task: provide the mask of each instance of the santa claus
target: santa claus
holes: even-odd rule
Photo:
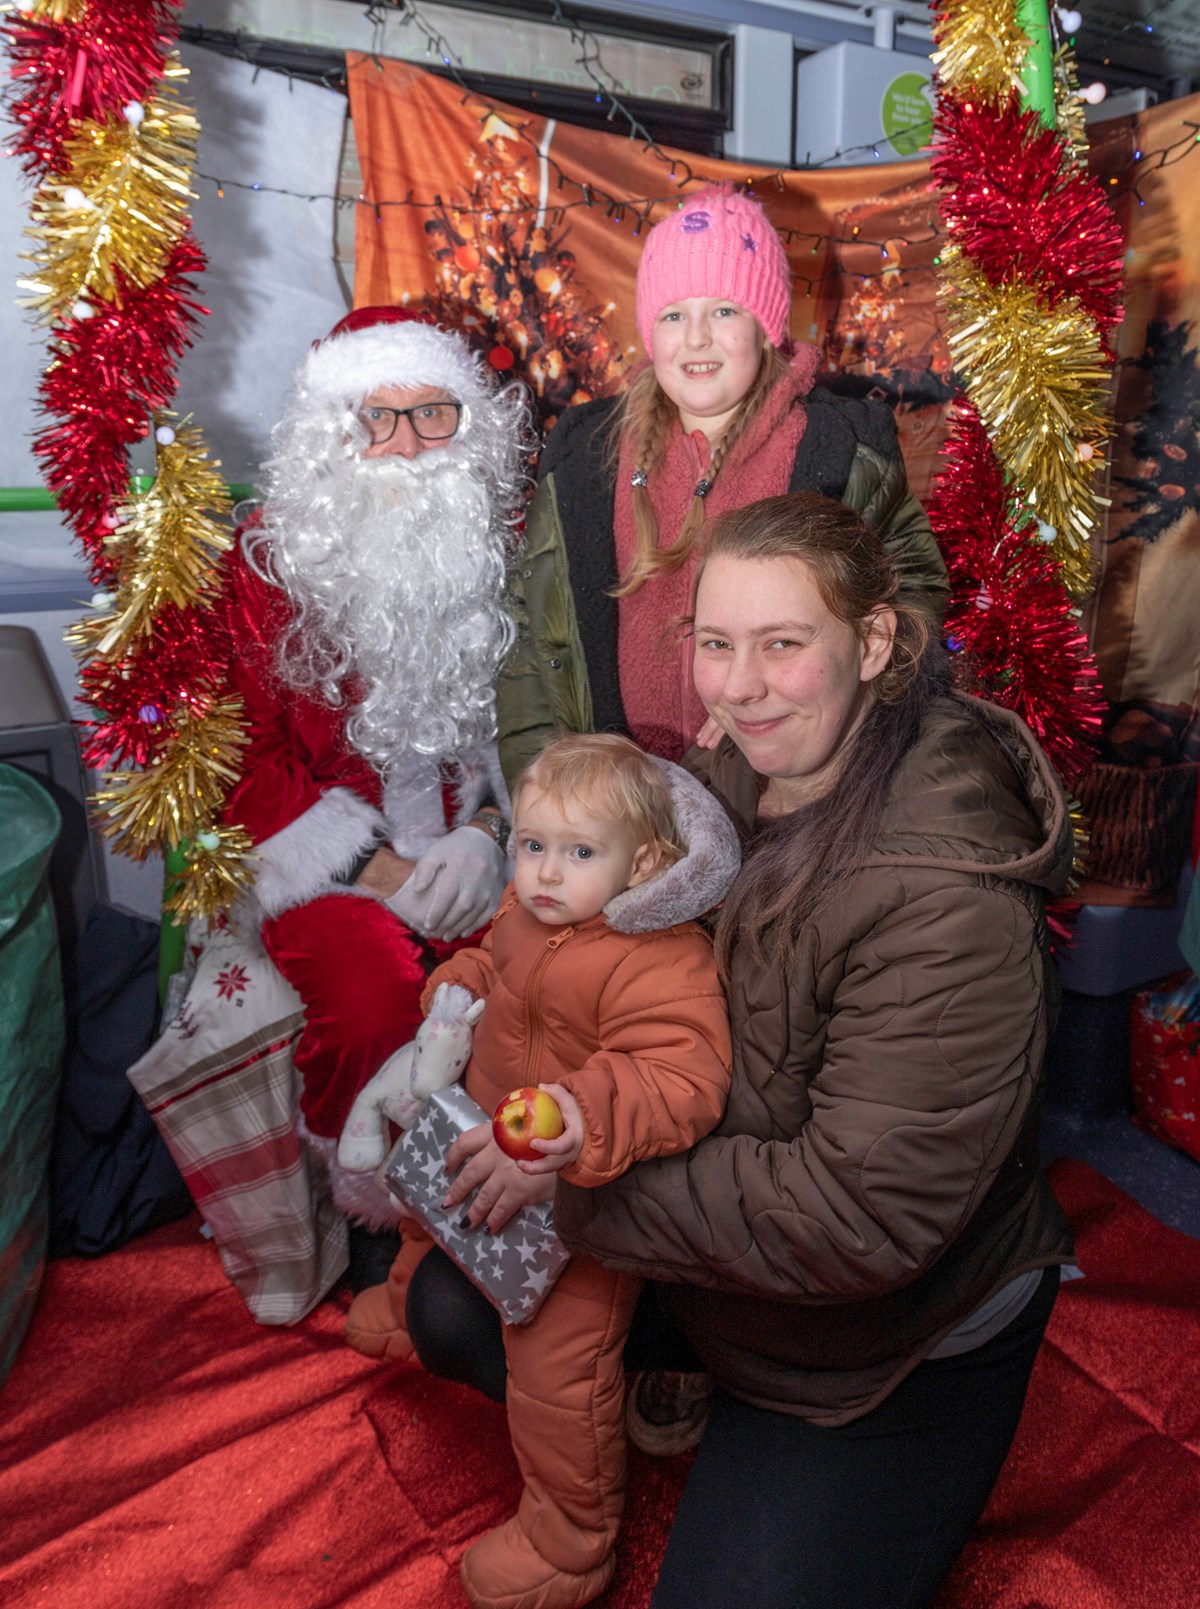
[[[244,701],[249,744],[226,813],[254,839],[257,900],[265,949],[304,1001],[305,1025],[294,1056],[302,1080],[301,1125],[331,1167],[335,1200],[353,1219],[377,1228],[393,1211],[369,1177],[341,1172],[335,1144],[357,1093],[420,1024],[419,997],[428,968],[491,917],[506,880],[506,797],[494,749],[494,678],[512,636],[502,600],[506,555],[519,513],[531,436],[524,394],[514,385],[497,391],[463,339],[399,308],[370,308],[348,314],[303,362],[266,471],[265,506],[240,533],[221,607],[235,646],[233,680]]]

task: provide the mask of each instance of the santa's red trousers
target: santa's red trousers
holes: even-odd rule
[[[419,1003],[427,972],[474,937],[450,945],[418,938],[384,904],[364,896],[329,894],[263,923],[262,935],[267,954],[304,1001],[305,1024],[295,1052],[295,1063],[302,1077],[301,1112],[312,1134],[337,1140],[358,1093],[394,1051],[412,1040],[422,1019]]]

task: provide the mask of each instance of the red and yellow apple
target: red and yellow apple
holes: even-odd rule
[[[538,1087],[524,1087],[509,1092],[498,1104],[493,1115],[493,1135],[498,1146],[508,1156],[516,1160],[536,1160],[545,1154],[532,1148],[531,1141],[556,1139],[563,1132],[564,1124],[560,1108],[551,1096]]]

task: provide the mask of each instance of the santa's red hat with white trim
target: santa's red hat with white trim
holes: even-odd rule
[[[325,339],[315,342],[297,375],[298,384],[311,398],[356,405],[369,393],[383,387],[438,386],[462,402],[490,394],[488,370],[463,336],[443,329],[428,314],[398,306],[357,308],[340,320]]]

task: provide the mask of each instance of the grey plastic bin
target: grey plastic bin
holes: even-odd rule
[[[75,729],[36,633],[28,627],[0,624],[0,760],[32,775],[50,793],[62,817],[62,832],[51,860],[49,877],[62,954],[69,957],[94,905],[106,895],[102,854],[88,827],[87,788]]]

